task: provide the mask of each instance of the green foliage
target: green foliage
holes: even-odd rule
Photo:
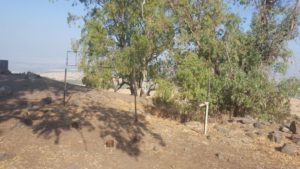
[[[286,71],[287,59],[292,55],[287,46],[288,41],[294,39],[298,36],[299,18],[299,0],[290,1],[276,0],[236,0],[231,2],[254,8],[250,30],[245,33],[241,28],[241,17],[227,9],[226,1],[214,0],[203,1],[199,0],[190,1],[186,0],[173,1],[169,0],[157,0],[145,1],[145,5],[139,0],[126,0],[122,1],[116,0],[107,1],[91,0],[78,0],[88,7],[88,13],[83,17],[85,22],[79,49],[85,53],[82,62],[81,67],[85,74],[84,83],[90,86],[105,88],[111,87],[113,83],[112,78],[121,79],[132,88],[134,81],[133,76],[135,74],[139,88],[146,81],[150,79],[158,83],[157,100],[176,109],[175,115],[188,114],[191,118],[195,117],[195,113],[199,112],[199,104],[209,100],[213,114],[232,112],[236,116],[252,115],[267,120],[284,118],[289,112],[289,97],[294,95],[299,88],[299,81],[291,79],[282,82],[278,85],[268,78],[268,70],[282,73]],[[78,17],[70,15],[68,21],[77,20]],[[102,66],[110,67],[104,70]]]
[[[224,86],[219,86],[222,87],[220,96],[218,105],[220,110],[226,111],[233,112],[234,116],[239,116],[250,115],[259,117],[264,118],[268,117],[270,119],[282,119],[285,115],[289,113],[289,109],[288,98],[279,91],[274,82],[269,81],[269,79],[258,69],[254,69],[250,72],[246,73],[238,68],[235,68],[235,73],[229,79],[225,72],[220,79],[223,82]]]
[[[108,89],[113,87],[112,76],[112,74],[111,69],[107,69],[102,67],[106,64],[103,65],[104,62],[89,62],[87,66],[86,60],[82,59],[84,60],[81,61],[80,68],[85,72],[84,77],[82,80],[83,84],[84,84],[89,87],[100,88]]]
[[[199,103],[206,101],[210,101],[214,113],[232,112],[236,116],[252,115],[266,120],[275,119],[283,119],[289,112],[289,99],[286,90],[290,91],[294,87],[283,85],[277,86],[276,83],[270,80],[267,75],[267,70],[273,65],[274,70],[278,72],[284,72],[286,68],[286,60],[291,54],[285,44],[288,40],[293,39],[296,35],[295,23],[299,22],[296,16],[295,10],[296,2],[286,3],[275,2],[268,5],[269,1],[265,1],[254,3],[250,1],[239,1],[243,5],[249,5],[253,6],[258,10],[253,15],[252,27],[250,31],[246,33],[242,32],[240,28],[240,20],[237,16],[227,11],[223,4],[212,0],[205,4],[200,1],[170,1],[170,5],[177,18],[178,30],[178,34],[175,38],[177,55],[173,58],[176,62],[176,74],[174,81],[178,89],[178,93],[173,98],[173,102],[182,113],[191,112],[196,113]],[[208,96],[208,77],[210,77],[211,85],[209,99]],[[286,29],[281,26],[285,24],[291,26]],[[276,21],[279,17],[284,19]],[[277,62],[281,60],[284,62]]]
[[[288,78],[290,79],[283,80],[280,82],[278,86],[279,86],[279,90],[286,96],[293,97],[297,96],[300,92],[300,80],[295,78]]]
[[[156,97],[160,98],[161,102],[164,102],[162,103],[167,104],[174,101],[175,94],[176,90],[176,88],[175,84],[172,83],[172,81],[163,79],[157,79],[156,82],[159,87],[158,88],[156,91]]]
[[[178,62],[182,63],[178,66],[178,68],[176,76],[176,82],[179,87],[180,97],[181,100],[189,100],[190,104],[194,104],[195,107],[198,107],[199,104],[203,102],[207,99],[207,95],[208,81],[210,75],[211,77],[208,66],[204,59],[199,59],[197,55],[193,53],[188,53],[188,54]]]
[[[100,87],[105,86],[110,86],[112,79],[108,80],[108,76],[102,77],[103,73],[91,69],[100,69],[95,65],[108,65],[111,73],[110,78],[121,79],[133,89],[135,79],[133,78],[134,73],[139,86],[148,79],[154,78],[155,70],[151,64],[161,53],[171,47],[172,41],[174,34],[172,18],[167,12],[165,1],[158,0],[148,1],[143,5],[141,0],[128,0],[122,1],[116,0],[108,1],[86,0],[78,0],[87,7],[87,14],[83,17],[84,25],[82,32],[82,37],[80,43],[80,50],[86,53],[82,65],[89,68],[82,68],[86,76],[91,76],[94,78],[86,78],[85,83],[89,83],[92,79],[106,79],[101,81],[107,85],[95,85]],[[70,14],[68,18],[68,23],[81,18]],[[94,84],[99,80],[92,80]],[[116,89],[121,86],[115,86]],[[92,75],[88,75],[92,72]]]

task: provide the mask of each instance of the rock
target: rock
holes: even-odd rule
[[[109,148],[111,148],[115,146],[114,140],[112,139],[107,140],[105,142],[105,146]]]
[[[258,131],[254,133],[258,136],[263,136],[264,134],[264,132],[260,131]]]
[[[32,105],[31,108],[31,110],[36,110],[40,109],[40,106],[38,105]]]
[[[11,88],[8,86],[1,86],[0,89],[0,96],[9,96],[13,94],[11,93],[13,93]]]
[[[25,118],[21,119],[21,122],[28,126],[32,126],[33,124],[33,123],[32,119],[28,117],[23,117]]]
[[[71,123],[71,127],[78,130],[82,128],[81,125],[80,121],[74,121]]]
[[[211,140],[211,136],[209,135],[207,136],[206,137],[207,140]]]
[[[294,134],[291,136],[291,140],[295,143],[299,145],[300,145],[300,135],[296,134]]]
[[[235,122],[234,119],[230,119],[229,118],[228,123],[234,123]]]
[[[274,132],[269,133],[268,137],[270,140],[271,141],[275,142],[276,143],[280,143],[282,138],[281,133],[276,131],[272,131]]]
[[[45,97],[47,98],[43,98],[41,101],[42,104],[47,105],[51,104],[52,102],[52,98],[50,97]]]
[[[285,144],[282,146],[280,151],[283,153],[290,154],[288,155],[293,155],[297,153],[297,147],[291,144],[286,144],[288,143]]]
[[[282,126],[278,129],[281,131],[286,133],[290,133],[291,132],[289,128],[285,126]]]
[[[130,139],[130,143],[132,144],[136,144],[140,142],[142,138],[141,137],[141,136],[135,134],[131,136]]]
[[[257,123],[253,123],[253,125],[255,128],[262,129],[265,127],[264,124],[263,124],[259,122],[255,122]]]
[[[244,117],[239,120],[240,123],[245,124],[251,124],[255,122],[256,121],[252,118],[248,116],[249,117]]]
[[[290,125],[290,130],[295,134],[300,134],[299,131],[300,133],[300,124],[295,121],[292,121]]]
[[[109,148],[111,148],[115,147],[117,142],[116,141],[111,135],[108,135],[104,137],[105,142],[105,146]]]

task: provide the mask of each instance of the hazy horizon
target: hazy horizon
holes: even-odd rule
[[[38,73],[45,72],[49,72],[59,70],[63,70],[65,65],[66,52],[71,49],[71,40],[80,38],[81,29],[75,26],[70,27],[67,22],[67,18],[68,12],[78,14],[83,14],[84,10],[82,6],[78,6],[72,7],[72,2],[63,0],[51,3],[47,0],[32,0],[24,1],[10,0],[2,3],[0,7],[0,59],[9,60],[9,67],[11,71],[16,73],[30,71]],[[290,65],[285,77],[294,76],[300,78],[300,41],[299,38],[297,40],[290,42],[288,46],[293,50],[293,56],[289,61],[294,63]],[[244,14],[241,16],[247,18],[249,12],[242,10],[237,12]],[[245,19],[245,23],[249,24],[249,19]]]
[[[84,12],[83,7],[80,6],[72,7],[72,2],[63,0],[51,3],[47,0],[33,0],[23,1],[11,0],[0,3],[0,12],[0,59],[9,60],[9,67],[12,72],[23,72],[30,71],[38,73],[51,71],[64,68],[65,62],[66,52],[71,49],[71,40],[80,38],[80,34],[81,30],[75,26],[70,27],[67,22],[68,12],[80,14]]]

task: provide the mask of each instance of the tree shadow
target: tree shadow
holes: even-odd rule
[[[143,115],[138,115],[138,122],[135,122],[135,118],[133,113],[131,112],[122,111],[110,108],[106,108],[97,106],[93,106],[89,109],[95,110],[99,110],[101,112],[97,116],[100,123],[99,125],[100,131],[100,137],[104,139],[108,137],[112,137],[116,142],[116,148],[121,150],[125,152],[131,156],[138,156],[141,152],[140,148],[140,144],[143,143],[143,138],[147,133],[153,138],[158,141],[160,146],[164,146],[166,145],[162,137],[158,134],[150,130],[147,126],[148,123]]]
[[[89,131],[91,131],[95,129],[95,128],[90,122],[85,119],[79,114],[74,114],[67,109],[63,109],[62,111],[58,109],[54,110],[53,109],[49,115],[49,113],[37,118],[33,117],[30,118],[38,121],[32,126],[33,133],[38,135],[38,137],[42,136],[47,139],[51,138],[52,134],[56,135],[55,136],[55,144],[59,144],[60,134],[61,136],[62,131],[68,131],[72,128],[77,129],[75,130],[80,130],[84,127],[89,128]]]
[[[84,137],[84,132],[94,132],[98,135],[99,134],[95,126],[97,126],[100,131],[100,140],[104,140],[110,137],[116,142],[116,149],[120,150],[133,157],[138,157],[141,153],[141,144],[145,142],[143,138],[149,136],[155,139],[160,146],[165,146],[165,143],[160,135],[149,129],[148,124],[143,115],[139,115],[139,121],[134,124],[134,113],[120,110],[116,108],[107,108],[109,107],[101,104],[101,100],[88,101],[88,104],[80,105],[80,109],[74,102],[67,102],[65,108],[62,104],[61,100],[54,100],[53,103],[47,104],[41,104],[41,100],[28,100],[28,92],[43,91],[56,95],[61,96],[64,87],[62,82],[58,82],[50,79],[42,78],[32,82],[28,82],[28,79],[24,79],[23,75],[12,75],[16,77],[9,77],[1,76],[0,85],[11,85],[14,91],[13,96],[4,97],[0,98],[1,107],[0,108],[0,123],[3,123],[12,119],[14,119],[31,129],[33,134],[39,138],[50,139],[54,139],[54,144],[61,144],[61,137],[65,132],[69,132],[75,129],[79,134],[85,146],[86,151],[89,140]],[[69,98],[72,94],[79,93],[84,93],[90,90],[90,89],[81,86],[69,85]],[[32,108],[32,105],[39,105],[35,108]],[[24,96],[27,91],[27,97]],[[91,119],[97,119],[92,122]],[[75,97],[73,100],[79,99]]]

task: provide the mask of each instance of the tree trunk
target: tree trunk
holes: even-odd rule
[[[150,85],[147,92],[147,96],[150,96],[150,92],[155,90],[156,86],[156,84],[154,83]]]
[[[147,91],[147,73],[148,73],[146,69],[145,68],[142,72],[141,87],[140,95],[141,97],[145,95]]]

